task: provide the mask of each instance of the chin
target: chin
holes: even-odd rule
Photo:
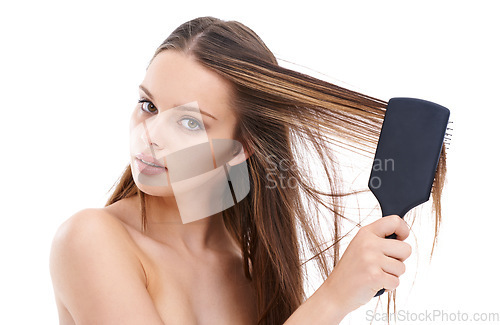
[[[137,171],[133,165],[132,169],[132,173],[133,179],[137,187],[143,192],[151,196],[172,196],[174,195],[172,187],[169,183],[166,174],[153,175],[149,175],[143,174]]]
[[[160,186],[155,186],[145,185],[136,181],[136,186],[143,192],[151,196],[164,197],[174,196],[174,194],[171,186],[164,186],[158,187]]]

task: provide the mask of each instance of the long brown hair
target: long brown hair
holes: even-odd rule
[[[178,51],[194,57],[198,62],[230,81],[233,87],[232,105],[238,120],[234,137],[252,154],[247,160],[250,179],[250,192],[245,199],[223,212],[224,224],[240,245],[243,257],[245,274],[251,279],[257,294],[259,324],[282,324],[306,299],[304,285],[306,261],[315,261],[324,280],[339,260],[340,227],[344,216],[343,198],[349,194],[342,191],[342,182],[336,161],[335,148],[341,147],[368,155],[374,154],[385,112],[386,102],[280,66],[272,53],[251,29],[236,21],[224,21],[211,17],[202,17],[187,22],[178,27],[158,48],[153,57],[163,51]],[[139,194],[141,200],[143,230],[146,225],[145,194],[136,187],[129,164],[105,206],[124,198]],[[444,147],[433,186],[433,204],[435,215],[435,242],[441,219],[440,199],[446,167]],[[328,185],[325,191],[314,184],[309,161],[314,157],[321,163],[323,175]],[[326,241],[320,228],[320,209],[329,210],[332,230],[328,235],[333,241]],[[281,184],[283,180],[293,180],[293,186],[269,186]],[[280,174],[271,173],[278,165]]]

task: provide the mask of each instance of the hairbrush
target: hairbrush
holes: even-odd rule
[[[445,140],[449,141],[450,134],[446,131],[452,130],[448,127],[450,111],[446,108],[435,103],[419,99],[402,97],[389,99],[373,163],[368,186],[379,202],[382,212],[382,216],[397,215],[402,218],[411,209],[429,200],[432,187],[443,144]],[[380,289],[374,297],[384,294],[385,289]],[[395,239],[396,234],[385,237]]]

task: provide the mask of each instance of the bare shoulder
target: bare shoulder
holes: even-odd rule
[[[77,212],[60,225],[53,239],[51,253],[51,265],[60,261],[54,257],[77,259],[80,258],[87,259],[87,262],[92,262],[104,255],[113,253],[116,258],[126,258],[133,264],[134,261],[140,263],[135,253],[136,247],[128,232],[120,221],[114,216],[103,209],[93,208],[89,208]],[[142,271],[142,266],[138,268]]]
[[[137,248],[125,227],[116,217],[102,209],[85,209],[76,213],[60,225],[53,239],[50,257],[50,270],[58,307],[64,306],[77,324],[94,324],[98,323],[115,324],[130,324],[141,323],[145,320],[152,324],[163,324],[146,289],[146,278],[141,262],[136,253]]]
[[[81,244],[81,241],[103,241],[109,244],[122,244],[126,243],[128,233],[121,222],[113,215],[103,209],[95,208],[89,208],[77,212],[60,225],[53,239],[53,246],[65,246],[73,244]],[[116,239],[123,239],[117,242]]]
[[[89,208],[77,212],[64,221],[59,227],[54,238],[55,241],[62,239],[67,238],[68,234],[73,235],[84,232],[90,228],[88,227],[103,227],[107,223],[112,226],[113,220],[109,216],[103,209],[93,208]]]

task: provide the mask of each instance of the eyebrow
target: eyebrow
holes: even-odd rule
[[[200,112],[200,113],[210,117],[216,120],[218,119],[215,117],[207,112],[197,108],[197,107],[188,106],[184,105],[176,105],[176,107],[174,107],[174,109],[179,110],[196,112]],[[154,101],[155,100],[150,91],[142,85],[139,85],[139,89],[140,89],[149,97]]]

